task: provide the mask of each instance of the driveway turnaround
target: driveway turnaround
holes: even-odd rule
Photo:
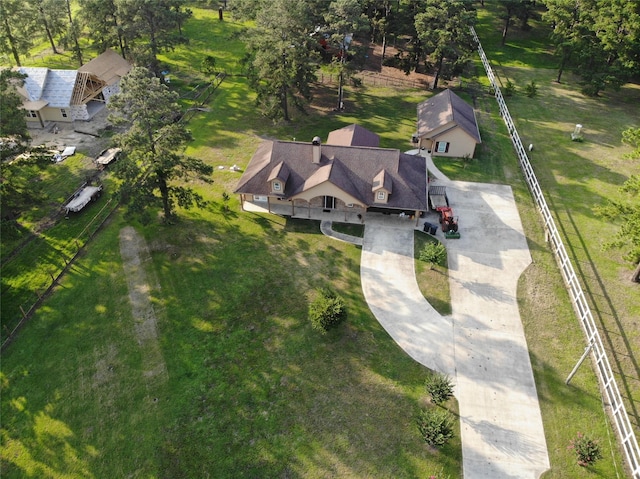
[[[454,381],[456,396],[459,401],[464,479],[520,479],[537,478],[550,467],[535,384],[516,299],[517,280],[531,259],[510,186],[441,181],[446,186],[450,203],[460,223],[461,239],[444,239],[439,231],[439,238],[447,247],[453,313],[451,317],[442,317],[424,300],[415,280],[413,253],[413,225],[396,218],[367,215],[361,265],[362,285],[365,297],[374,315],[397,343],[413,358],[427,367],[450,375]]]

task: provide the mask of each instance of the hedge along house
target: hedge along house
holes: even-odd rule
[[[112,50],[107,51],[76,70],[61,70],[42,67],[20,67],[16,70],[27,75],[23,86],[17,89],[23,100],[22,108],[26,111],[27,121],[30,127],[43,128],[48,122],[72,122],[76,120],[89,120],[106,105],[110,96],[119,91],[119,80],[132,68],[129,63]]]
[[[432,156],[461,157],[474,157],[476,144],[482,143],[474,109],[451,90],[447,89],[442,92],[420,103],[417,108],[417,132],[413,139],[420,149],[426,149]]]
[[[427,208],[426,188],[427,182],[426,162],[423,157],[405,154],[398,150],[379,148],[377,135],[357,125],[353,125],[331,132],[328,137],[334,144],[321,144],[320,137],[315,137],[312,142],[282,141],[263,141],[251,159],[235,190],[239,194],[243,210],[247,203],[261,205],[271,213],[310,218],[322,218],[325,213],[344,212],[364,219],[367,212],[377,212],[418,218]]]

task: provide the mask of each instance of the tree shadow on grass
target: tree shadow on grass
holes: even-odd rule
[[[225,240],[210,248],[196,248],[186,256],[192,258],[196,254],[203,258],[188,285],[175,285],[172,297],[183,297],[178,289],[199,287],[193,302],[197,306],[172,304],[173,311],[181,310],[181,314],[169,322],[179,321],[192,332],[173,336],[171,346],[189,355],[204,384],[209,384],[184,410],[174,428],[170,430],[163,448],[162,469],[167,477],[185,477],[195,474],[200,467],[213,468],[223,477],[281,476],[302,477],[310,468],[322,474],[348,472],[361,475],[372,468],[383,476],[397,468],[412,476],[418,474],[410,462],[399,466],[397,456],[418,454],[423,445],[409,446],[409,453],[403,450],[414,429],[405,419],[416,405],[393,382],[407,380],[407,373],[398,372],[398,380],[379,375],[385,369],[373,363],[389,363],[404,355],[392,342],[379,351],[380,334],[368,335],[366,323],[374,320],[356,307],[351,321],[325,336],[318,335],[306,320],[307,292],[314,287],[309,278],[316,276],[331,284],[341,282],[348,304],[362,303],[358,271],[356,267],[341,268],[337,265],[360,255],[357,249],[344,259],[345,247],[331,243],[320,234],[317,222],[287,220],[285,225],[269,222],[266,233],[252,234],[223,227],[215,233]],[[212,334],[194,331],[185,320],[194,315],[211,324]],[[413,382],[424,369],[404,359],[399,361],[412,371],[409,376]],[[195,333],[200,352],[190,352],[184,340],[193,341]],[[197,365],[201,354],[211,366],[202,370]],[[299,251],[298,241],[305,241],[308,251]],[[205,232],[205,223],[188,228]],[[317,235],[317,241],[303,240],[307,234]],[[270,228],[286,231],[286,235],[271,233]],[[258,221],[258,232],[268,223]],[[380,422],[394,423],[381,429]],[[169,372],[175,359],[168,359]],[[167,261],[157,256],[157,264]],[[398,428],[395,420],[405,425]]]

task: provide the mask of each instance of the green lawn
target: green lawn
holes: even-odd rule
[[[205,79],[191,68],[209,53],[230,73],[209,101],[210,112],[199,112],[190,124],[196,140],[187,151],[217,167],[213,185],[194,185],[213,202],[207,210],[181,211],[178,225],[137,227],[147,240],[152,260],[146,264],[166,377],[159,381],[144,374],[149,355],[133,320],[119,251],[118,232],[127,224],[118,213],[92,242],[56,290],[2,356],[2,477],[167,477],[407,477],[460,477],[460,436],[442,451],[430,450],[419,437],[415,421],[419,409],[428,406],[424,386],[427,370],[408,359],[373,318],[362,296],[359,275],[360,248],[321,236],[317,223],[241,212],[235,196],[229,202],[230,212],[223,211],[222,193],[232,191],[239,176],[227,166],[246,166],[261,137],[306,140],[357,121],[381,136],[381,146],[409,149],[415,126],[415,105],[431,93],[423,91],[374,88],[347,88],[344,112],[332,112],[335,89],[318,86],[316,100],[306,115],[295,113],[291,124],[272,124],[258,115],[245,79],[236,75],[244,24],[217,21],[217,11],[194,8],[194,18],[185,26],[192,43],[163,57],[172,73],[172,86],[185,93]],[[637,116],[622,99],[636,88],[595,100],[581,98],[575,83],[556,85],[543,80],[553,74],[551,56],[541,50],[534,30],[524,35],[514,30],[507,48],[501,51],[488,16],[481,12],[478,32],[489,57],[499,59],[500,74],[520,84],[539,79],[540,95],[532,100],[519,94],[508,102],[523,139],[536,145],[531,157],[569,240],[591,290],[614,347],[627,346],[636,356],[623,351],[616,360],[624,369],[624,396],[638,398],[637,327],[627,322],[639,316],[618,253],[600,253],[599,244],[608,229],[591,212],[591,206],[610,194],[639,164],[620,162],[619,129]],[[545,243],[539,217],[520,174],[508,135],[482,75],[468,78],[465,98],[476,102],[483,140],[475,162],[438,161],[438,166],[454,179],[512,184],[534,261],[520,281],[519,300],[540,398],[552,469],[544,478],[614,478],[622,460],[603,411],[595,375],[585,363],[568,388],[563,382],[584,349],[584,340],[553,259]],[[340,291],[349,309],[348,322],[326,336],[317,335],[305,317],[310,291],[327,284]],[[599,440],[605,457],[593,468],[579,468],[567,446],[579,430]],[[417,269],[423,291],[437,289],[443,296],[428,298],[444,315],[451,309],[445,287],[445,273]],[[44,244],[51,249],[68,242],[77,233],[61,229],[48,232]],[[565,140],[576,121],[584,123],[586,142],[576,145]],[[36,249],[18,261],[14,276],[21,279],[31,267],[30,258],[45,255]]]
[[[3,357],[3,477],[206,477],[207,472],[219,477],[423,477],[440,469],[455,477],[459,474],[459,443],[455,441],[440,452],[430,451],[418,436],[414,416],[427,403],[423,385],[427,373],[396,346],[366,308],[359,282],[360,249],[322,236],[317,222],[285,220],[277,217],[233,213],[226,218],[216,210],[184,213],[179,226],[151,228],[144,230],[153,258],[147,274],[158,279],[152,294],[162,352],[169,376],[163,383],[144,376],[145,347],[139,345],[128,305],[126,282],[122,278],[117,234],[124,224],[119,216],[98,238]],[[318,334],[306,319],[308,292],[326,284],[338,289],[348,303],[349,321],[325,337]]]

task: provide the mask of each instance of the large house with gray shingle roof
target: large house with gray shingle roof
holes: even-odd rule
[[[277,204],[279,212],[284,204],[291,216],[311,216],[312,212],[346,211],[363,215],[372,212],[418,215],[427,210],[427,174],[426,163],[424,157],[405,154],[395,149],[378,148],[378,136],[356,124],[331,132],[329,138],[333,144],[322,144],[318,136],[310,142],[267,140],[262,142],[251,159],[235,190],[240,195],[243,206],[246,202],[262,204],[270,213]]]
[[[476,144],[482,143],[474,109],[451,90],[447,89],[442,92],[420,103],[417,108],[417,132],[414,140],[421,149],[425,149],[434,156],[461,157],[474,157]]]

